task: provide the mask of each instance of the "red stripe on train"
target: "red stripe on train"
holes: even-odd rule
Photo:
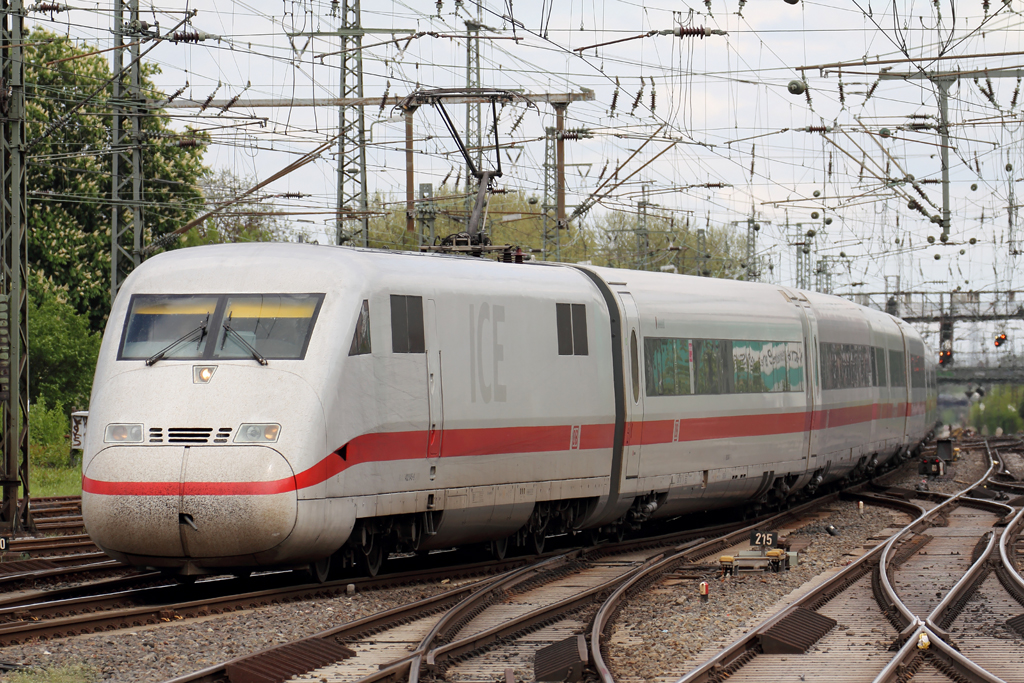
[[[271,481],[255,482],[111,482],[92,479],[83,475],[82,484],[83,492],[100,495],[151,496],[271,495],[291,492],[321,484],[352,466],[363,463],[426,458],[427,432],[366,433],[353,439],[344,450],[338,449],[311,467],[293,476]],[[787,434],[799,432],[859,424],[874,419],[922,414],[925,404],[871,404],[818,411],[680,419],[678,442]],[[442,457],[457,457],[569,451],[573,426],[542,426],[455,430],[443,431]],[[673,442],[674,419],[627,424],[626,444],[654,445]],[[596,424],[581,426],[579,448],[583,450],[612,448],[614,437],[614,424]]]

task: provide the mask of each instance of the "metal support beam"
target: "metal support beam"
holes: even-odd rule
[[[275,97],[259,97],[251,99],[212,99],[208,102],[204,99],[190,99],[183,97],[167,102],[161,99],[150,99],[149,103],[162,109],[173,110],[206,110],[222,112],[268,109],[278,109],[284,106],[381,106],[396,106],[407,100],[407,96],[389,95],[385,97],[298,97],[294,99]],[[521,98],[539,104],[567,104],[571,102],[594,102],[594,90],[588,90],[584,92],[522,92]],[[490,101],[490,97],[486,95],[463,94],[445,97],[444,101],[450,104],[485,103]]]
[[[649,233],[647,219],[648,218],[647,211],[649,205],[648,196],[648,185],[642,185],[642,198],[637,202],[638,212],[638,218],[636,238],[637,240],[637,269],[645,271],[648,267],[648,259],[650,248]]]
[[[542,259],[547,260],[553,250],[555,261],[560,260],[560,239],[557,220],[554,220],[550,214],[555,210],[557,201],[555,197],[557,181],[557,158],[555,140],[558,134],[557,128],[551,127],[545,127],[545,153],[543,166],[544,188],[543,200],[541,206],[543,239],[542,250]]]
[[[435,223],[437,211],[433,198],[433,188],[431,183],[421,183],[419,187],[419,197],[420,201],[417,207],[417,216],[420,224],[419,237],[419,242],[421,246],[425,243],[429,245],[434,245],[435,239]]]
[[[368,33],[380,33],[379,29],[364,29],[361,25],[360,0],[341,0],[339,12],[339,27],[333,31],[305,31],[288,33],[289,37],[308,36],[335,36],[340,38],[340,58],[339,97],[335,100],[325,99],[315,100],[315,106],[338,106],[339,130],[337,154],[336,189],[336,244],[355,242],[363,246],[369,245],[369,227],[367,181],[365,119],[363,105],[353,105],[352,101],[363,101],[362,36]],[[355,213],[356,229],[348,231],[344,225]],[[163,106],[190,108],[189,103],[176,101]],[[242,101],[225,103],[229,106],[245,107]],[[216,103],[210,102],[204,105],[212,108]]]
[[[948,236],[951,224],[949,164],[949,138],[948,95],[950,86],[963,76],[994,78],[1019,78],[1024,74],[1024,70],[1014,69],[994,69],[990,70],[925,71],[906,73],[879,73],[879,80],[929,80],[935,84],[937,88],[939,111],[940,154],[942,178],[942,206],[941,225],[943,238]]]
[[[547,259],[553,244],[554,260],[561,261],[560,240],[561,231],[567,227],[565,199],[565,112],[569,102],[552,103],[556,116],[556,127],[545,127],[544,198],[542,205],[543,239],[543,258]],[[555,213],[553,219],[549,212]]]
[[[405,153],[406,159],[406,232],[411,232],[415,230],[415,201],[414,178],[414,149],[413,122],[416,106],[409,106],[404,110],[406,143]]]
[[[408,97],[391,95],[386,97],[302,98],[291,99],[285,98],[217,99],[209,101],[181,98],[166,102],[162,100],[150,100],[149,104],[165,109],[205,109],[229,112],[233,109],[241,111],[261,108],[338,106],[342,107],[389,106],[394,107],[402,104]],[[521,98],[536,104],[548,103],[553,105],[584,101],[595,101],[595,91],[588,90],[580,93],[521,93]],[[449,104],[488,103],[492,100],[486,95],[465,94],[446,97],[445,101]]]
[[[0,77],[4,84],[5,96],[0,105],[0,173],[4,191],[0,199],[0,259],[2,263],[0,274],[0,419],[2,423],[2,469],[0,479],[3,494],[0,506],[0,528],[7,534],[32,526],[29,502],[29,452],[28,409],[29,387],[26,271],[27,267],[27,222],[25,176],[25,121],[23,0],[0,0]],[[19,505],[19,484],[23,495]]]
[[[760,275],[759,260],[757,253],[756,242],[757,234],[760,229],[760,225],[756,222],[754,212],[752,207],[751,215],[747,220],[747,234],[745,256],[746,278],[749,281],[757,281]]]
[[[479,35],[482,24],[482,2],[478,7],[478,20],[466,20],[466,90],[481,89],[480,56],[480,42]],[[466,145],[471,152],[476,170],[482,170],[483,149],[481,113],[480,103],[466,103],[464,136]],[[474,179],[471,169],[467,169],[466,178],[464,206],[467,224],[468,225],[475,203],[472,184]]]
[[[113,302],[125,278],[140,263],[144,228],[142,208],[143,198],[142,142],[140,133],[141,117],[145,104],[141,94],[141,78],[139,18],[139,0],[127,0],[128,17],[125,16],[126,0],[114,0],[114,34],[112,112],[112,175],[111,196],[112,212],[111,235],[111,301]],[[125,65],[126,55],[130,61]]]
[[[710,255],[707,251],[706,238],[706,229],[701,228],[696,230],[697,238],[697,248],[698,254],[697,259],[697,275],[709,276],[710,272],[708,265]]]

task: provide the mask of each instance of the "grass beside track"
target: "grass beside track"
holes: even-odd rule
[[[81,496],[81,469],[77,459],[72,465],[69,447],[65,445],[41,445],[31,444],[30,449],[30,470],[29,477],[31,497],[62,496]]]

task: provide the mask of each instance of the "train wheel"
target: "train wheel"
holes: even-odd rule
[[[329,578],[331,567],[331,556],[327,557],[312,563],[310,563],[308,570],[312,577],[316,582],[321,584],[326,582]]]
[[[368,552],[364,555],[363,562],[363,567],[370,577],[376,577],[382,567],[385,557],[383,546],[379,539],[375,539],[375,541]]]
[[[509,540],[507,537],[499,540],[494,540],[490,542],[490,552],[493,557],[498,560],[504,560],[506,557],[508,549],[508,544]]]
[[[543,553],[545,548],[546,538],[545,534],[541,531],[537,531],[530,535],[528,547],[532,553],[538,555]]]

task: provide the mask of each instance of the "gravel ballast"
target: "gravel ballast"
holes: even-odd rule
[[[831,506],[835,511],[790,534],[812,538],[799,567],[779,574],[749,575],[722,580],[713,576],[710,603],[700,604],[695,581],[684,581],[671,586],[662,585],[629,601],[617,620],[610,653],[613,669],[625,681],[680,675],[691,668],[702,650],[760,622],[778,601],[823,572],[848,563],[858,549],[888,527],[901,527],[909,518],[891,510],[867,506],[861,515],[855,502],[838,502]],[[188,621],[1,648],[0,660],[44,667],[83,663],[96,671],[98,680],[160,682],[256,651],[287,642],[450,589],[454,584],[432,583],[266,607]],[[928,480],[930,490],[959,491],[982,475],[987,466],[983,449],[964,454],[944,478]],[[912,489],[923,478],[909,473],[893,483]],[[824,529],[830,524],[838,528],[839,536],[830,536]]]
[[[17,646],[0,649],[0,660],[44,667],[82,663],[94,669],[100,680],[145,683],[163,681],[244,655],[311,635],[357,619],[450,590],[458,584],[437,582],[417,586],[367,592],[334,598],[297,602],[187,621],[179,624],[157,625]]]

